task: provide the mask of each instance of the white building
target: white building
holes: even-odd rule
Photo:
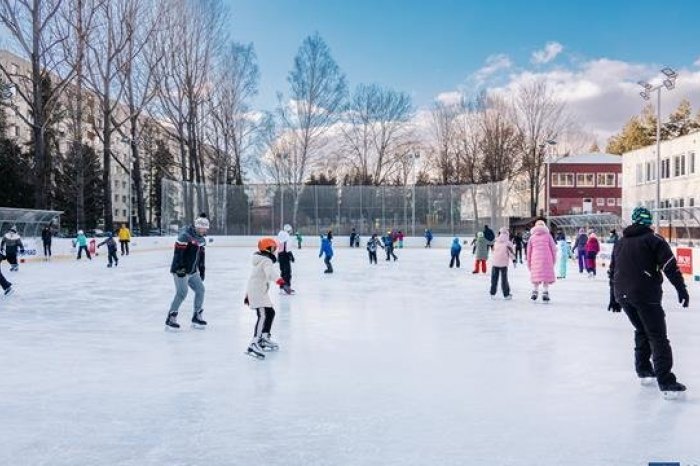
[[[700,131],[670,140],[661,142],[660,197],[660,208],[695,207],[700,200],[700,168],[698,164],[698,154],[700,154]],[[652,209],[656,209],[656,184],[657,170],[656,145],[652,145],[632,151],[623,154],[623,216],[628,217],[632,209],[637,206],[642,205]]]

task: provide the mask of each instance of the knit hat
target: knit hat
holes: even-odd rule
[[[632,222],[635,224],[645,225],[648,226],[652,224],[653,217],[650,211],[647,208],[639,206],[641,207],[637,207],[633,210],[632,217]]]
[[[195,228],[202,229],[206,229],[208,230],[210,226],[209,221],[206,217],[206,214],[202,213],[195,221],[194,224]]]
[[[579,230],[579,234],[584,234],[586,233],[585,228],[580,228]]]
[[[544,221],[542,220],[537,220],[535,223],[535,227],[546,227],[546,225]]]

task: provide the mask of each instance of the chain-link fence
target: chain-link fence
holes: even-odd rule
[[[257,235],[274,233],[284,224],[289,223],[304,234],[318,234],[331,229],[336,234],[349,234],[352,228],[363,235],[395,229],[407,235],[422,236],[426,228],[437,234],[471,234],[489,224],[493,229],[508,225],[508,217],[513,214],[509,207],[510,186],[508,182],[473,185],[448,186],[351,186],[254,184],[241,186],[225,185],[207,185],[165,180],[162,187],[162,229],[165,234],[172,233],[185,224],[190,222],[198,212],[207,212],[211,225],[210,234],[231,235]]]

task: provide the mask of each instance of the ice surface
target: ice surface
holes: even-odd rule
[[[163,325],[172,295],[169,251],[138,253],[122,260],[118,269],[107,269],[104,255],[90,263],[65,260],[24,265],[18,274],[8,274],[19,293],[0,301],[0,465],[476,465],[645,465],[654,460],[699,462],[700,321],[697,284],[691,282],[691,311],[680,310],[670,289],[665,302],[678,379],[690,387],[686,402],[665,402],[655,386],[641,387],[633,371],[632,330],[624,315],[606,312],[607,286],[604,274],[591,281],[570,268],[570,278],[551,287],[552,304],[531,304],[526,268],[510,269],[514,301],[489,300],[487,276],[472,276],[469,254],[463,254],[465,269],[448,269],[448,250],[400,249],[398,262],[368,266],[364,249],[338,249],[334,264],[337,273],[326,277],[316,249],[295,250],[294,279],[295,297],[272,295],[278,312],[272,334],[282,348],[262,362],[243,355],[254,324],[254,313],[241,304],[252,251],[240,248],[209,248],[205,313],[210,327],[204,331],[190,329],[191,295],[179,315],[185,331],[166,333]]]

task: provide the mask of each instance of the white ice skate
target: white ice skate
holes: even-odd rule
[[[508,294],[510,295],[504,296],[504,300],[511,300],[513,299],[513,295],[512,294]]]
[[[681,400],[685,399],[686,386],[680,383],[676,382],[675,383],[665,386],[660,387],[662,395],[665,400]]]
[[[265,358],[265,353],[264,355],[263,350],[260,346],[258,342],[252,342],[248,347],[246,351],[246,354],[257,359],[264,360]]]
[[[267,351],[277,351],[279,350],[279,346],[277,343],[270,339],[270,335],[268,334],[264,334],[258,343],[260,347],[262,350]]]
[[[8,297],[13,294],[14,294],[15,290],[14,287],[11,286],[5,290],[4,291],[4,296]]]

